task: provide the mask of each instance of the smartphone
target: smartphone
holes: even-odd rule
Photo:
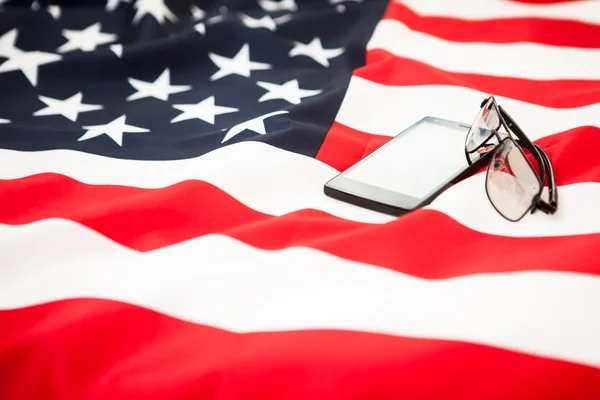
[[[469,159],[465,151],[465,139],[471,125],[429,116],[422,119],[387,142],[340,174],[324,184],[325,195],[366,208],[396,216],[416,209],[429,203],[442,192],[453,184],[479,170],[489,158],[491,152],[480,154],[471,154]]]

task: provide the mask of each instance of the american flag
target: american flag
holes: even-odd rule
[[[0,13],[0,400],[45,399],[600,399],[600,131],[600,1],[432,0],[187,0],[29,1],[8,0]],[[528,134],[553,159],[561,206],[554,216],[536,213],[515,224],[504,220],[488,203],[482,172],[451,187],[426,208],[395,218],[327,198],[322,184],[425,115],[470,123],[488,94],[494,96]]]

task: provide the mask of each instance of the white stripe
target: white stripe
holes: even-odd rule
[[[478,112],[481,102],[488,94],[464,87],[440,85],[412,86],[387,86],[354,76],[351,81],[341,107],[335,120],[354,129],[369,133],[392,136],[397,134],[425,116],[433,116],[461,122],[470,125]],[[600,103],[577,108],[559,109],[545,107],[503,97],[495,96],[499,104],[509,113],[532,140],[580,126],[588,125],[600,126]]]
[[[483,1],[465,0],[397,0],[398,3],[404,4],[420,15],[450,17],[473,20],[524,17],[540,17],[553,19],[572,20],[596,24],[600,24],[600,2],[585,0],[564,3],[536,5],[522,4],[513,1],[503,0],[487,0]]]
[[[313,249],[293,248],[280,251],[263,251],[223,236],[211,235],[147,253],[141,253],[121,247],[90,230],[67,221],[47,220],[26,226],[0,226],[0,254],[4,263],[0,273],[0,308],[11,309],[55,300],[81,297],[106,298],[146,307],[171,316],[236,332],[251,332],[314,329],[343,329],[413,337],[458,340],[488,345],[596,366],[600,366],[600,320],[597,316],[597,306],[600,302],[600,276],[554,272],[532,272],[474,275],[437,281],[416,278],[386,269],[349,261]]]
[[[148,188],[164,187],[186,179],[200,179],[214,184],[250,207],[272,215],[279,215],[297,210],[308,208],[319,210],[348,219],[374,223],[392,221],[393,217],[371,211],[339,201],[331,199],[323,194],[322,184],[339,172],[334,169],[314,159],[281,150],[259,142],[243,142],[217,150],[196,159],[173,161],[135,161],[114,159],[67,150],[59,150],[36,152],[23,152],[8,150],[0,150],[0,179],[13,179],[45,172],[52,172],[64,175],[88,184],[106,184]],[[460,223],[476,231],[499,235],[520,237],[533,236],[557,236],[596,233],[600,232],[600,213],[590,213],[600,201],[600,183],[581,183],[559,187],[559,211],[551,217],[542,213],[527,216],[517,224],[506,221],[492,208],[485,194],[484,174],[478,174],[461,182],[440,195],[429,207],[445,213]],[[253,168],[242,168],[246,164]]]
[[[453,42],[410,29],[398,20],[382,20],[377,26],[368,44],[367,49],[383,49],[395,55],[413,59],[448,71],[489,75],[515,77],[542,80],[565,79],[600,79],[600,49],[584,49],[552,46],[532,43],[515,43],[505,44]]]
[[[541,212],[526,215],[520,222],[514,223],[506,220],[493,208],[485,192],[485,173],[479,173],[455,185],[444,192],[427,207],[444,213],[464,225],[476,231],[497,235],[516,237],[536,237],[559,236],[600,233],[600,212],[596,212],[600,199],[600,184],[593,182],[581,183],[558,187],[559,208],[554,215],[548,215]]]
[[[144,161],[116,159],[69,150],[57,150],[33,152],[25,152],[0,149],[0,179],[15,179],[41,173],[55,173],[65,175],[84,183],[98,185],[109,184],[145,188],[161,188],[186,180],[197,179],[213,184],[249,207],[269,215],[281,215],[303,209],[317,209],[346,219],[364,222],[379,223],[390,221],[392,217],[357,207],[329,198],[323,194],[323,184],[339,173],[335,169],[312,158],[279,149],[263,143],[249,141],[227,146],[193,159],[170,161]]]

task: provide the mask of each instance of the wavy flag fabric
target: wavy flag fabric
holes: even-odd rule
[[[28,1],[4,0],[0,16],[0,399],[600,399],[600,158],[600,1],[436,0],[320,0],[196,1],[188,0]],[[485,95],[492,94],[554,162],[561,206],[555,215],[532,214],[515,224],[502,219],[486,198],[482,172],[458,183],[423,209],[395,218],[330,199],[323,194],[323,183],[426,114],[471,123]]]

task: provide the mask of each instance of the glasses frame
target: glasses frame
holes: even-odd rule
[[[499,126],[491,130],[490,135],[471,151],[466,150],[471,128],[465,139],[465,151],[467,159],[470,164],[471,160],[470,155],[488,144],[492,138],[496,137],[498,144],[494,147],[492,155],[488,164],[486,176],[486,194],[490,202],[496,211],[506,219],[513,222],[519,221],[526,215],[531,212],[533,214],[537,209],[547,214],[553,214],[557,209],[558,205],[557,186],[555,180],[554,170],[549,157],[543,149],[529,139],[518,125],[502,107],[497,104],[494,96],[490,96],[482,102],[480,108],[487,107],[493,107],[497,113],[499,121]],[[497,152],[506,140],[512,141],[516,149],[518,149],[534,173],[539,182],[539,191],[532,199],[530,207],[517,219],[511,219],[505,216],[496,206],[492,200],[487,188],[487,181],[489,178],[490,168],[495,158]],[[526,148],[532,155],[536,161],[539,167],[539,175],[521,148]],[[549,191],[549,202],[547,202],[541,197],[546,180],[548,181]],[[504,137],[500,134],[499,129],[504,127],[508,135]],[[515,136],[516,140],[511,137],[511,134]],[[477,116],[476,118],[473,125],[477,122]]]

